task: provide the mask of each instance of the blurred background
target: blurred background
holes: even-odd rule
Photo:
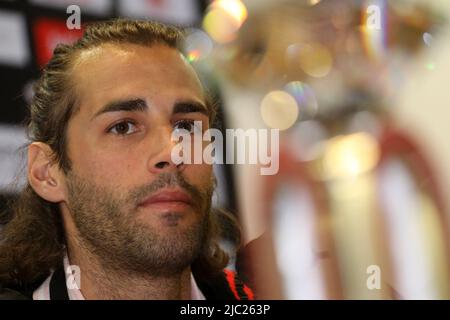
[[[235,213],[243,225],[245,247],[230,267],[238,268],[253,286],[259,298],[286,299],[450,299],[450,236],[449,232],[450,184],[450,92],[449,88],[450,66],[450,1],[438,0],[149,0],[42,0],[12,1],[0,0],[0,206],[5,212],[0,218],[0,224],[8,219],[7,201],[14,198],[24,180],[22,169],[25,164],[20,147],[27,143],[23,124],[27,114],[27,105],[33,94],[32,86],[57,43],[75,41],[83,31],[67,28],[66,21],[73,12],[66,13],[68,5],[77,4],[81,10],[81,23],[115,17],[129,17],[151,19],[187,27],[187,39],[182,45],[187,58],[198,71],[205,85],[217,97],[221,111],[219,128],[272,128],[280,130],[279,172],[271,176],[261,176],[258,165],[216,165],[215,170],[219,182],[214,199],[215,206]]]

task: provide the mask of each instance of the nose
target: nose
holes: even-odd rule
[[[184,163],[175,164],[172,160],[172,151],[177,142],[171,140],[172,128],[171,127],[167,128],[161,128],[152,140],[152,145],[150,146],[151,152],[148,161],[148,169],[151,173],[155,174],[159,174],[165,172],[170,172],[181,171],[184,167]]]

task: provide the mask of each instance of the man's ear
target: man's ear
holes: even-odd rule
[[[64,190],[65,185],[64,176],[59,167],[53,160],[52,156],[53,152],[47,144],[40,142],[32,142],[28,148],[28,180],[31,186],[37,194],[47,201],[57,203],[65,200],[65,194]]]

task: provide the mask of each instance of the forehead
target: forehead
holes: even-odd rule
[[[131,97],[143,97],[156,104],[160,101],[170,99],[189,99],[200,102],[204,102],[204,92],[195,71],[183,57],[178,50],[162,45],[156,45],[149,47],[131,44],[116,45],[108,44],[81,53],[74,66],[72,79],[82,112],[94,113],[106,101]]]

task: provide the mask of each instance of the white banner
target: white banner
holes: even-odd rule
[[[163,22],[181,25],[190,25],[194,24],[200,20],[200,8],[197,0],[123,0],[119,0],[119,15],[124,16],[154,19]]]
[[[26,149],[21,149],[28,141],[26,137],[25,130],[23,127],[2,124],[0,127],[0,193],[13,193],[18,191],[24,184],[26,180]]]
[[[81,9],[81,15],[84,11],[89,14],[104,15],[110,15],[112,11],[112,5],[113,1],[107,0],[30,0],[31,3],[38,5],[60,9],[66,11],[67,7],[71,5],[78,5]]]
[[[30,56],[27,41],[27,35],[25,18],[22,14],[6,11],[0,11],[0,64],[11,65],[18,67],[23,67],[28,63]]]

